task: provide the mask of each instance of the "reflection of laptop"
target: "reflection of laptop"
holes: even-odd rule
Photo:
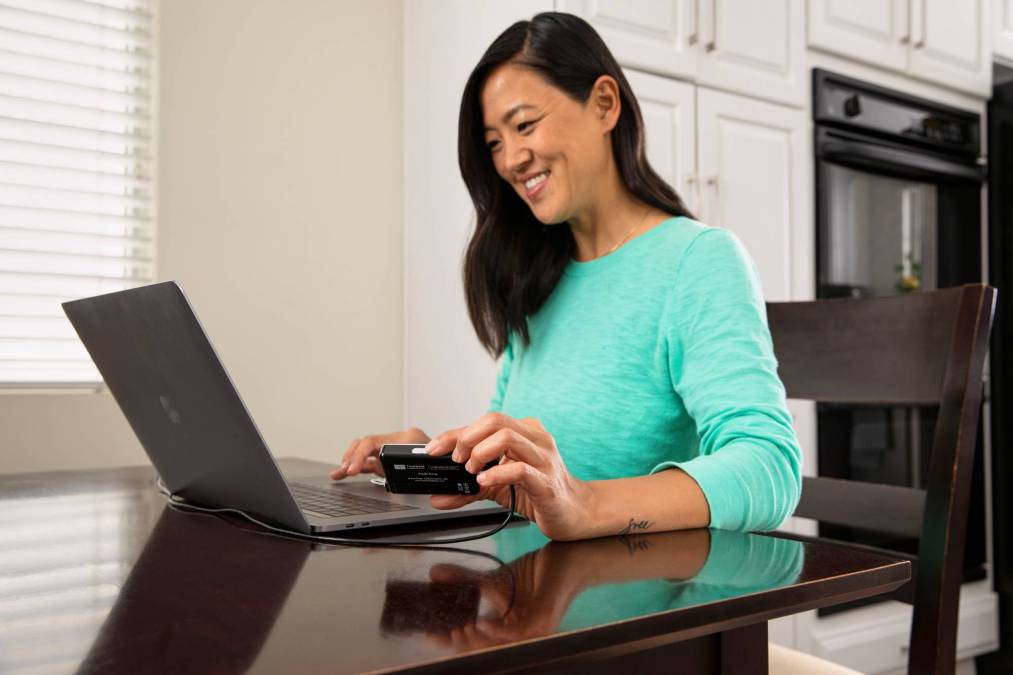
[[[174,281],[63,303],[64,310],[169,491],[194,502],[243,510],[303,533],[322,532],[506,512],[491,500],[448,511],[432,509],[426,495],[393,495],[364,479],[334,484],[324,475],[287,483],[183,293]]]
[[[314,545],[275,537],[256,536],[247,531],[215,521],[198,522],[168,507],[164,508],[92,645],[76,673],[82,675],[105,673],[182,672],[245,672],[252,667],[288,598]]]

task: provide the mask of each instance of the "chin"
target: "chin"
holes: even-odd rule
[[[533,214],[537,220],[546,226],[552,226],[566,223],[568,218],[557,210],[553,210],[546,205],[540,205],[537,207],[530,207]]]

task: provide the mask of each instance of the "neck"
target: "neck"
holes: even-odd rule
[[[636,199],[625,187],[619,178],[615,164],[611,163],[606,177],[596,189],[591,202],[568,220],[576,245],[576,260],[583,263],[610,253],[616,245],[633,238],[656,224],[657,210]]]

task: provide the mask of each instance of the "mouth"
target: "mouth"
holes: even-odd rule
[[[536,175],[523,182],[527,198],[532,199],[538,196],[544,189],[551,172],[547,170]]]

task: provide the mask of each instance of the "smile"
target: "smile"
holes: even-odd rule
[[[524,182],[524,186],[526,190],[528,198],[531,198],[541,192],[550,172],[549,171],[545,171],[531,178]]]

